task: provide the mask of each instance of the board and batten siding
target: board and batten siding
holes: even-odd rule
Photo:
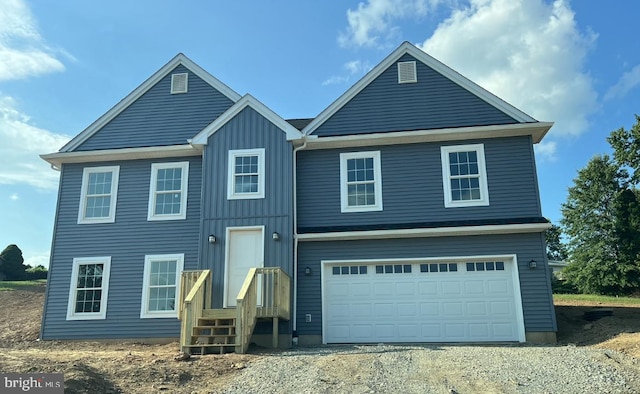
[[[235,103],[185,67],[180,65],[151,88],[138,99],[76,149],[76,151],[85,151],[101,149],[109,149],[187,144],[187,140],[194,136]],[[171,74],[188,72],[188,92],[183,94],[171,94]]]
[[[44,313],[42,339],[123,338],[156,338],[179,337],[180,321],[174,318],[140,319],[144,263],[145,255],[184,253],[184,270],[197,269],[201,192],[201,157],[196,157],[128,161],[91,164],[103,166],[119,165],[120,169],[115,223],[101,224],[77,224],[83,170],[84,164],[63,164],[60,180],[60,195]],[[111,265],[106,320],[66,320],[73,258],[111,256]],[[189,161],[189,175],[187,209],[186,220],[147,221],[151,163]]]
[[[376,240],[305,242],[299,243],[297,306],[297,332],[301,335],[321,335],[322,328],[321,271],[321,260],[377,259],[451,257],[494,255],[517,255],[525,328],[526,332],[553,332],[557,330],[551,291],[549,274],[544,249],[544,241],[542,233],[527,234],[496,235]],[[528,264],[532,259],[537,261],[538,265],[537,269],[530,269]],[[312,314],[311,322],[307,323],[304,318],[308,314]],[[311,269],[312,275],[304,275],[306,267]]]
[[[537,217],[541,216],[533,149],[530,136],[443,143],[429,143],[303,151],[298,152],[297,180],[298,230],[335,226],[350,226],[442,222],[471,220]],[[445,208],[440,147],[484,143],[484,148],[490,205],[486,206]],[[380,151],[383,211],[346,213],[341,213],[340,194],[340,152]]]
[[[281,267],[291,278],[293,271],[293,189],[292,185],[293,163],[292,144],[286,140],[285,133],[251,107],[247,107],[209,137],[203,156],[203,189],[201,249],[201,268],[211,269],[213,277],[213,307],[221,307],[223,302],[226,235],[226,228],[231,227],[254,226],[264,226],[264,266],[269,267]],[[256,199],[241,199],[231,200],[227,199],[228,164],[229,150],[248,149],[258,149],[265,148],[265,197]],[[216,244],[208,244],[208,234],[216,235]],[[272,239],[273,232],[278,232],[281,237],[277,242]]]
[[[420,130],[489,125],[515,124],[517,121],[419,61],[406,53],[399,62],[416,61],[417,83],[398,83],[397,62],[393,64],[368,85],[319,127],[313,134],[322,137],[397,131]]]

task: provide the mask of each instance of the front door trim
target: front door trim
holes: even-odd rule
[[[264,267],[264,252],[265,242],[264,238],[265,230],[265,226],[235,226],[226,228],[225,245],[225,256],[224,279],[223,306],[225,308],[229,307],[228,297],[230,257],[231,233],[235,231],[251,231],[260,230],[262,235],[261,240],[261,249],[262,253],[260,257],[260,261],[258,267]]]

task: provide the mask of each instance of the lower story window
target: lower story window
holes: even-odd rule
[[[184,258],[184,254],[171,254],[169,255],[149,255],[145,256],[144,276],[142,298],[141,318],[173,318],[177,317],[177,302],[180,274],[183,269]]]
[[[91,257],[89,258],[74,258],[73,263],[67,314],[67,320],[81,320],[102,319],[106,319],[107,300],[111,257]]]

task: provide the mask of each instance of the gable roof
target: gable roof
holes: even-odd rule
[[[183,54],[179,53],[144,82],[123,99],[60,149],[60,152],[70,152],[78,147],[121,113],[173,70],[181,64],[235,103],[242,97],[236,92],[196,64]]]
[[[511,117],[521,123],[532,123],[538,121],[478,85],[457,72],[408,42],[404,42],[394,51],[323,111],[302,130],[304,135],[310,135],[329,119],[359,93],[364,89],[393,64],[406,54],[410,55],[468,91]]]
[[[257,112],[286,133],[286,137],[288,141],[302,138],[302,133],[292,125],[266,106],[249,94],[246,94],[231,107],[207,126],[189,142],[193,145],[206,145],[209,137],[221,128],[243,110],[247,107],[251,107]]]

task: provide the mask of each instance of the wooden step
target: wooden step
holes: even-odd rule
[[[188,348],[192,351],[194,350],[199,351],[202,356],[206,354],[215,352],[221,354],[235,351],[235,343],[225,343],[223,344],[196,344],[184,346],[184,347]]]
[[[227,319],[235,319],[237,315],[236,309],[204,309],[203,311],[202,318]]]

